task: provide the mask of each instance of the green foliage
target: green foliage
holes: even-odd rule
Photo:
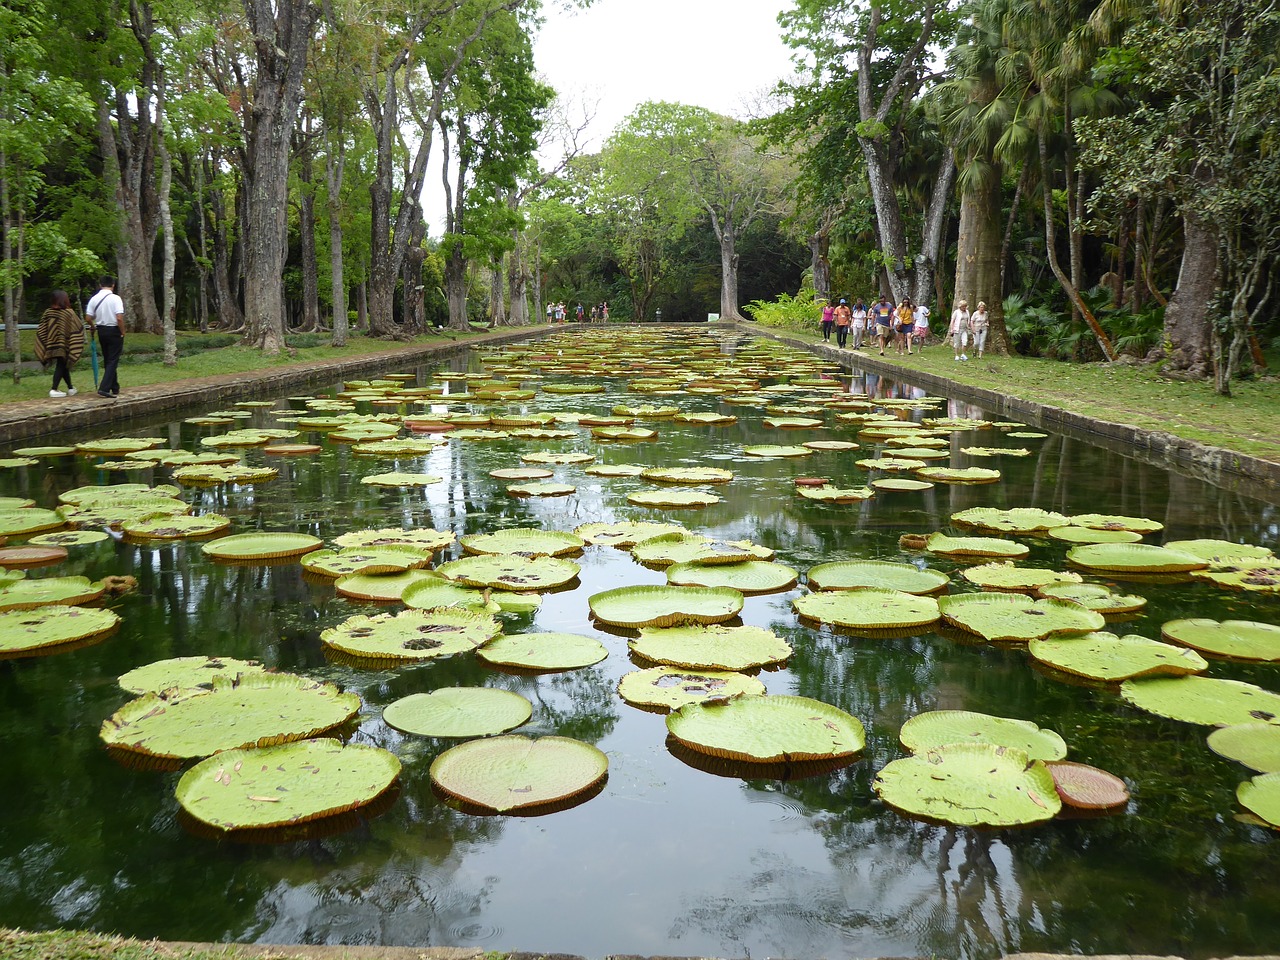
[[[811,331],[816,328],[820,318],[821,308],[815,301],[812,289],[806,289],[794,297],[782,292],[775,301],[755,300],[745,305],[745,309],[752,319],[766,326],[783,329]]]

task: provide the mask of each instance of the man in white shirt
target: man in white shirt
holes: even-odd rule
[[[99,397],[115,398],[119,393],[117,370],[122,351],[125,331],[123,300],[114,291],[115,277],[105,276],[100,281],[101,288],[89,302],[86,308],[86,321],[92,324],[102,350],[104,365],[103,375],[98,388]]]

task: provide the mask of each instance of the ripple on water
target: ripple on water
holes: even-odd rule
[[[748,798],[749,803],[764,805],[771,808],[770,822],[779,822],[807,816],[802,804],[785,794],[767,790],[753,793]]]
[[[482,943],[494,940],[502,935],[502,927],[477,921],[458,922],[450,926],[449,933],[451,942],[462,944]]]

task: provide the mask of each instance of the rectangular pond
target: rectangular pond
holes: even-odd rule
[[[353,616],[401,609],[348,600],[296,563],[224,565],[209,560],[198,541],[138,542],[116,536],[70,549],[68,559],[28,576],[136,577],[136,590],[103,602],[123,617],[119,631],[96,646],[0,663],[0,753],[6,766],[0,821],[0,924],[33,929],[68,927],[178,940],[451,946],[575,953],[710,956],[941,956],[985,959],[1016,951],[1177,954],[1193,958],[1265,952],[1280,942],[1280,837],[1244,816],[1235,789],[1253,773],[1207,749],[1205,727],[1141,712],[1109,685],[1080,683],[1034,665],[1026,647],[930,626],[890,637],[855,635],[800,620],[792,606],[814,564],[864,559],[912,563],[950,575],[949,596],[978,591],[961,574],[971,564],[900,547],[900,535],[960,531],[951,515],[979,506],[1146,518],[1162,526],[1145,543],[1208,538],[1280,548],[1278,505],[1174,474],[1066,436],[1007,426],[953,425],[934,464],[999,469],[998,483],[883,492],[854,504],[803,499],[794,480],[814,475],[851,488],[888,475],[856,464],[895,451],[849,415],[888,411],[898,424],[940,417],[983,419],[985,411],[732,332],[570,332],[406,372],[408,387],[438,386],[445,396],[347,401],[358,414],[427,420],[450,412],[511,417],[553,415],[567,439],[453,438],[425,453],[392,459],[361,456],[323,431],[300,431],[320,451],[290,458],[239,447],[245,463],[280,471],[266,483],[182,487],[193,513],[229,516],[232,531],[304,531],[326,542],[362,528],[427,527],[461,536],[519,526],[567,532],[592,521],[665,520],[722,540],[752,540],[802,576],[800,587],[745,598],[740,622],[769,629],[794,648],[784,668],[758,673],[769,694],[816,698],[850,713],[866,727],[866,749],[855,761],[800,779],[716,764],[669,745],[664,716],[627,705],[616,692],[620,678],[642,665],[628,651],[629,632],[596,624],[587,599],[613,587],[666,583],[666,575],[613,546],[586,546],[577,580],[544,596],[536,612],[499,615],[505,633],[571,632],[600,640],[609,656],[587,669],[533,675],[495,671],[471,653],[397,669],[364,667],[327,655],[319,634]],[[106,754],[98,730],[129,698],[115,678],[145,663],[194,654],[239,657],[335,684],[361,697],[359,722],[342,735],[395,753],[404,769],[391,807],[336,834],[267,845],[210,840],[183,828],[173,790],[181,773],[131,769]],[[1133,797],[1118,815],[1059,819],[1020,829],[975,829],[914,820],[886,806],[871,788],[878,771],[908,754],[897,735],[908,718],[932,710],[964,710],[1032,721],[1063,736],[1071,758],[1123,777]],[[483,686],[517,692],[533,704],[520,734],[578,738],[608,755],[608,781],[582,804],[542,816],[484,816],[454,808],[433,791],[427,768],[455,742],[402,734],[381,719],[388,703],[437,688]],[[1148,600],[1144,610],[1105,629],[1159,639],[1162,624],[1181,617],[1280,623],[1280,593],[1229,591],[1203,581],[1146,582],[1086,573],[1084,578]],[[514,498],[490,471],[517,467],[533,451],[590,453],[596,464],[731,470],[731,482],[697,487],[656,485],[638,476],[598,476],[585,463],[548,466],[572,494]],[[54,507],[63,492],[86,485],[172,482],[170,469],[102,470],[120,457],[73,454],[0,470],[0,494]],[[126,434],[197,452],[233,428],[294,427],[288,418],[315,414],[302,396],[229,409],[228,422],[131,422]],[[621,406],[653,405],[737,418],[721,424],[639,418],[651,441],[606,442],[578,422]],[[1279,665],[1211,659],[1208,675],[1280,691]],[[718,501],[697,510],[635,506],[628,495],[657,490],[706,490]],[[1040,535],[1007,537],[1030,548],[1022,566],[1065,570],[1070,543]],[[813,449],[804,457],[753,457],[746,446],[852,441],[858,449]],[[362,478],[390,471],[431,474],[441,481],[417,488],[369,486]],[[768,427],[767,417],[816,418],[816,427]],[[435,562],[464,556],[455,542]],[[536,394],[503,398],[513,386]]]

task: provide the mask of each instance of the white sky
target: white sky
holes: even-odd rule
[[[535,42],[536,65],[545,78],[567,101],[596,106],[594,122],[589,129],[590,149],[598,149],[614,128],[638,105],[647,100],[681,102],[736,116],[744,115],[743,101],[768,90],[781,78],[792,74],[788,48],[782,43],[776,17],[787,4],[780,0],[595,0],[589,8],[564,10],[556,3],[546,5],[546,22]]]

